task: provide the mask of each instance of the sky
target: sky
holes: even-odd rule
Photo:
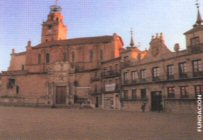
[[[151,39],[151,36],[162,32],[165,38],[166,45],[172,50],[175,43],[179,43],[182,49],[186,48],[185,43],[185,38],[183,33],[192,28],[192,27],[196,20],[197,12],[195,4],[195,0],[61,0],[57,3],[62,7],[62,12],[64,16],[66,24],[68,28],[68,38],[86,37],[108,35],[112,35],[116,33],[122,37],[124,42],[124,47],[128,46],[130,42],[130,30],[133,29],[135,43],[139,45],[139,49],[143,50],[149,47],[149,43]],[[50,10],[50,5],[55,4],[55,0],[0,0],[0,71],[7,70],[10,60],[10,55],[12,48],[15,48],[17,52],[25,51],[25,47],[28,40],[31,40],[33,46],[39,44],[41,40],[41,26],[43,21],[45,21]],[[200,0],[200,11],[203,11],[203,6]]]

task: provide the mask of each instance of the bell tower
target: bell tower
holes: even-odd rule
[[[65,24],[64,25],[64,20],[63,16],[61,12],[62,8],[61,7],[57,5],[57,3],[54,5],[50,6],[50,12],[46,21],[42,23],[42,28],[41,43],[49,42],[51,41],[62,40],[67,39],[67,28]]]
[[[196,7],[197,5],[197,18],[195,24],[194,24],[192,29],[191,29],[185,33],[184,32],[186,39],[186,44],[188,52],[193,53],[198,53],[202,51],[203,51],[203,21],[201,16],[199,1],[197,0]]]

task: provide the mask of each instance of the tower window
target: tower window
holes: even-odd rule
[[[50,54],[48,52],[46,55],[46,63],[49,64],[50,62]]]
[[[52,25],[48,25],[48,29],[51,30],[52,29]]]
[[[196,45],[200,43],[200,41],[199,37],[193,37],[195,38],[191,38],[191,45]]]

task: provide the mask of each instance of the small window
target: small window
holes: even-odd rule
[[[48,52],[46,55],[46,64],[49,64],[50,62],[50,54]]]
[[[132,99],[136,99],[137,97],[136,93],[136,89],[132,89]]]
[[[173,87],[169,87],[167,88],[168,92],[168,98],[175,98],[175,88]]]
[[[141,79],[145,79],[146,78],[145,75],[145,71],[147,70],[144,69],[140,71],[140,77]]]
[[[188,98],[188,93],[187,88],[189,87],[185,86],[181,86],[180,89],[181,98]]]
[[[195,38],[191,38],[191,45],[196,45],[200,43],[200,41],[199,37],[193,37]]]
[[[19,86],[16,86],[16,94],[19,94],[20,88]]]
[[[123,94],[124,99],[128,99],[128,90],[124,90],[123,92],[124,96]]]
[[[24,69],[24,65],[22,65],[21,68],[22,72]]]
[[[160,68],[159,67],[156,67],[152,68],[152,74],[153,78],[156,78],[160,76]]]
[[[146,89],[141,89],[141,99],[146,99],[147,98],[146,93]]]
[[[63,54],[63,60],[64,62],[67,61],[67,53],[65,51]]]
[[[41,64],[41,54],[38,54],[38,64]]]
[[[75,53],[73,51],[71,54],[72,60],[72,62],[75,62]]]
[[[103,50],[100,50],[100,59],[103,60]]]
[[[93,60],[93,50],[90,50],[89,54],[90,52],[89,57],[91,63]]]
[[[202,64],[201,60],[194,60],[193,63],[193,72],[201,72],[202,70]]]
[[[195,96],[199,95],[203,95],[203,85],[197,85],[193,87],[195,88]]]
[[[132,80],[134,81],[138,80],[138,75],[137,71],[132,71],[131,74]]]

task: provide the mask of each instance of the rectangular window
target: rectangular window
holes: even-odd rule
[[[203,76],[202,69],[202,61],[200,60],[195,60],[192,62],[193,68],[193,73],[194,77]]]
[[[100,50],[100,59],[103,60],[103,50]]]
[[[152,73],[153,79],[155,79],[159,78],[160,74],[160,68],[159,67],[155,67],[153,68],[152,69]]]
[[[199,95],[203,95],[203,85],[197,85],[193,88],[195,88],[195,96]]]
[[[169,80],[173,80],[174,78],[174,65],[168,65],[167,68],[167,79]]]
[[[124,76],[123,74],[124,78],[124,81],[128,81],[129,77],[128,79],[128,72],[124,72]]]
[[[75,62],[75,53],[73,51],[71,54],[72,62]]]
[[[115,71],[118,72],[118,64],[115,64]]]
[[[173,87],[169,87],[167,88],[168,94],[168,98],[175,98],[175,88]]]
[[[145,71],[147,70],[144,69],[140,71],[140,77],[143,81],[146,77],[145,76]]]
[[[41,64],[41,54],[38,54],[38,64]]]
[[[128,59],[129,61],[128,56],[124,56],[124,61],[128,61]]]
[[[91,63],[93,60],[93,50],[90,50],[89,54],[90,52],[89,57]]]
[[[19,86],[16,86],[16,94],[19,94],[20,88]]]
[[[141,99],[146,99],[147,98],[146,93],[146,89],[141,89]]]
[[[136,89],[132,89],[132,99],[136,99],[137,97],[136,93]]]
[[[189,87],[185,86],[181,86],[180,88],[180,92],[181,98],[188,98],[188,94],[187,89]]]
[[[191,45],[196,45],[200,43],[200,41],[199,37],[193,37],[195,38],[191,38]]]
[[[128,99],[128,90],[124,90],[124,96],[123,94],[124,99]]]
[[[186,62],[182,62],[180,63],[179,64],[179,74],[180,78],[187,78],[186,70],[187,72]]]
[[[132,80],[134,83],[137,79],[138,81],[138,75],[137,71],[132,71],[131,74]]]
[[[64,62],[67,61],[67,53],[64,52],[63,55],[63,60]]]
[[[49,64],[50,62],[50,54],[48,52],[46,55],[46,64]]]
[[[12,89],[15,85],[15,79],[10,78],[8,81],[7,87],[8,89]]]

